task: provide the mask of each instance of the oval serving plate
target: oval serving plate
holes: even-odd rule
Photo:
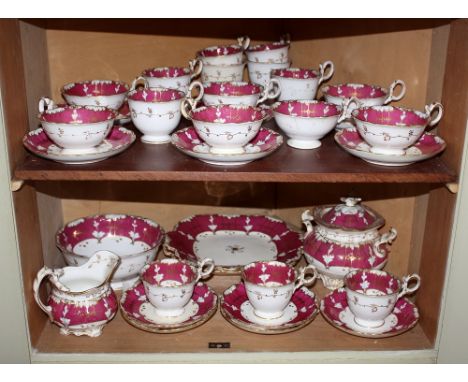
[[[245,265],[255,261],[270,260],[276,260],[294,266],[300,258],[302,253],[302,234],[292,228],[282,220],[274,217],[259,215],[226,215],[214,214],[212,215],[195,215],[180,221],[171,232],[167,233],[164,248],[165,254],[191,263],[195,263],[207,257],[212,258],[215,263],[215,274],[239,274]]]

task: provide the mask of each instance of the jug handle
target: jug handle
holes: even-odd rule
[[[406,86],[403,80],[395,80],[389,87],[388,92],[388,96],[384,101],[384,105],[385,105],[393,101],[398,101],[402,99],[406,92]],[[396,95],[393,93],[395,93],[395,89],[398,85],[402,87],[401,88],[400,94]]]
[[[53,322],[52,309],[50,306],[43,304],[39,293],[39,289],[42,282],[45,277],[55,276],[54,270],[44,266],[37,274],[35,279],[33,283],[33,288],[34,296],[35,300],[38,305],[48,316],[51,322],[52,320]]]
[[[313,217],[310,213],[310,210],[307,210],[302,213],[301,218],[303,223],[306,227],[307,231],[305,237],[309,236],[313,231],[313,224],[312,226]]]
[[[312,285],[318,277],[319,275],[315,266],[314,266],[310,264],[300,270],[300,272],[299,276],[296,281],[294,291],[295,289],[295,291],[303,286],[304,286],[308,287]],[[312,276],[310,277],[306,277],[307,274],[312,274]]]
[[[213,260],[209,258],[205,258],[197,263],[197,268],[198,268],[196,281],[198,282],[200,279],[204,279],[208,277],[214,270],[215,266],[214,260]]]
[[[393,240],[397,237],[397,230],[391,227],[390,231],[384,234],[378,239],[374,242],[373,246],[374,250],[378,257],[382,258],[386,256],[386,255],[385,251],[382,251],[380,247],[383,244],[391,244]]]

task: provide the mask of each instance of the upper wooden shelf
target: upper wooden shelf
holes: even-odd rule
[[[210,165],[185,155],[170,144],[156,145],[143,144],[139,139],[126,151],[121,154],[98,163],[83,165],[66,165],[43,159],[28,153],[24,161],[15,169],[15,178],[22,180],[47,181],[105,180],[120,181],[231,181],[266,182],[301,182],[316,183],[320,182],[365,183],[444,183],[456,181],[456,176],[439,157],[402,167],[384,167],[370,164],[345,152],[334,141],[332,132],[324,139],[321,148],[313,150],[300,150],[291,148],[284,143],[280,149],[267,157],[241,166],[225,167]],[[276,125],[271,121],[264,125],[272,128]]]

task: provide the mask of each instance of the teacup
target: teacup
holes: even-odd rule
[[[267,86],[271,79],[271,71],[277,69],[285,69],[290,67],[291,63],[290,61],[282,63],[265,63],[259,62],[247,61],[248,70],[250,82],[263,86]]]
[[[320,139],[333,130],[337,123],[347,118],[348,114],[347,110],[351,107],[350,105],[358,102],[356,99],[352,98],[345,102],[343,107],[335,105],[330,103],[312,100],[283,101],[275,103],[272,107],[273,115],[277,124],[286,134],[289,138],[287,144],[292,147],[300,149],[314,149],[321,146]]]
[[[139,77],[132,83],[132,89],[128,94],[128,101],[131,113],[131,118],[134,124],[143,134],[141,138],[142,142],[152,144],[158,144],[170,142],[170,134],[178,125],[181,119],[180,106],[185,97],[185,93],[179,90],[166,88],[151,88],[145,78]],[[195,81],[188,87],[190,92],[194,86],[201,86],[201,83]],[[139,81],[143,82],[144,86],[137,89],[136,86]]]
[[[196,59],[189,62],[189,68],[181,67],[158,67],[144,70],[141,77],[145,78],[151,88],[155,87],[159,87],[175,89],[187,93],[191,81],[201,73],[203,66],[203,64],[201,60]]]
[[[241,64],[243,61],[243,53],[245,49],[249,46],[250,42],[250,38],[246,36],[244,37],[238,37],[238,44],[227,45],[211,46],[201,50],[197,52],[197,59],[200,59],[204,65],[212,65],[216,66]]]
[[[213,105],[196,108],[196,103],[186,99],[182,104],[181,111],[185,118],[192,120],[194,127],[201,139],[207,143],[210,147],[210,152],[217,154],[236,154],[245,152],[244,146],[252,140],[257,134],[263,121],[267,115],[266,111],[259,108],[245,105]]]
[[[210,82],[203,84],[204,89],[203,102],[206,105],[213,105],[226,104],[241,105],[256,106],[264,101],[278,97],[281,91],[279,84],[277,80],[271,80],[266,89],[262,86],[253,84],[246,82]]]
[[[404,155],[405,149],[415,144],[423,134],[427,126],[433,126],[439,122],[443,114],[443,108],[440,102],[425,106],[425,113],[416,110],[390,106],[375,106],[359,108],[352,111],[352,117],[359,132],[362,137],[371,147],[370,151],[377,154],[392,155]],[[432,113],[437,109],[437,113],[433,118]]]
[[[318,87],[325,81],[329,80],[332,76],[334,72],[334,64],[330,61],[326,61],[320,65],[318,70],[304,69],[298,68],[276,69],[271,72],[271,77],[279,81],[282,90],[278,101],[289,100],[311,100],[315,99]]]
[[[112,128],[115,119],[117,115],[117,111],[109,108],[98,106],[73,106],[65,105],[56,106],[51,99],[44,97],[39,102],[39,119],[44,130],[48,137],[57,145],[63,148],[63,153],[83,153],[91,151],[97,146],[102,143]]]
[[[355,97],[360,101],[361,107],[385,105],[393,101],[398,101],[402,99],[406,91],[406,84],[401,80],[395,80],[387,89],[379,86],[363,84],[356,84],[352,83],[333,85],[328,85],[322,88],[322,92],[326,101],[338,105],[342,105],[348,98]],[[338,125],[338,128],[353,127],[349,120]],[[399,94],[395,96],[395,90],[397,86],[401,86],[401,90]]]
[[[397,301],[405,295],[415,292],[420,287],[420,275],[414,274],[403,277],[402,281],[387,272],[379,270],[356,270],[347,274],[344,279],[346,295],[349,308],[353,314],[356,324],[368,328],[374,328],[382,326],[387,318],[392,312]],[[408,284],[414,280],[415,284],[413,287],[408,287]]]
[[[230,82],[228,81],[238,82],[242,81],[245,64],[242,60],[240,63],[231,64],[227,65],[220,65],[204,64],[201,74],[201,79],[203,83],[210,82]]]
[[[206,258],[197,264],[197,267],[193,266],[186,262],[175,259],[163,259],[146,265],[141,271],[140,276],[143,283],[148,300],[156,309],[156,313],[161,316],[171,317],[178,316],[183,313],[185,307],[191,299],[195,285],[201,279],[208,277],[213,271],[215,266],[212,259]]]
[[[289,303],[295,291],[303,286],[311,286],[318,276],[317,271],[314,266],[309,265],[302,269],[298,274],[294,268],[284,263],[276,261],[260,261],[248,264],[243,268],[242,277],[248,298],[257,316],[266,319],[274,319],[282,316],[284,310]],[[312,273],[312,277],[306,278],[308,273]]]
[[[283,63],[289,61],[288,52],[290,45],[290,41],[281,41],[277,42],[262,44],[251,46],[245,51],[248,61],[254,62],[271,63]]]
[[[129,86],[125,83],[121,81],[101,80],[92,80],[66,84],[61,89],[62,96],[68,104],[78,106],[102,106],[117,110],[121,107],[129,90]]]

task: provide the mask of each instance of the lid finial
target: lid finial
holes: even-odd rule
[[[339,199],[347,205],[345,206],[352,207],[358,204],[362,201],[362,199],[358,197],[343,197]]]

